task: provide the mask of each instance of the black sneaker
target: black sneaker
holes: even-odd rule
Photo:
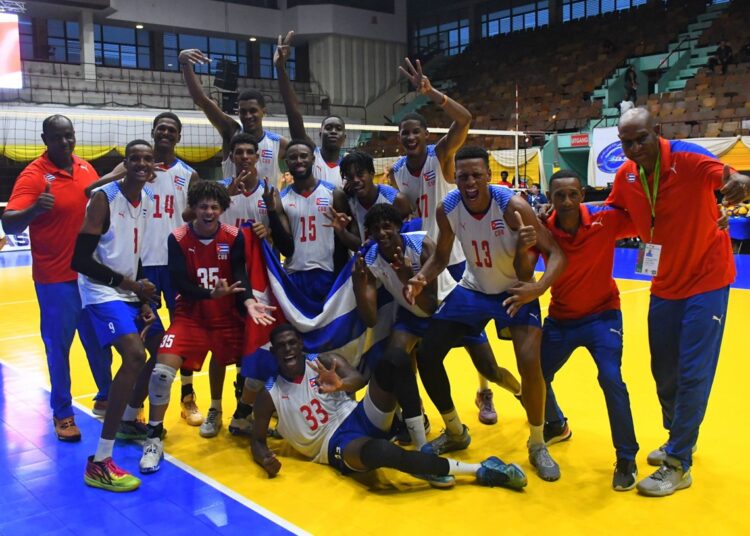
[[[619,491],[626,491],[634,488],[636,484],[637,468],[635,461],[626,459],[618,458],[615,465],[615,469],[612,484],[614,490]]]
[[[557,422],[545,423],[543,433],[543,435],[546,445],[550,445],[568,440],[572,436],[572,432],[569,427],[566,420],[562,422]]]

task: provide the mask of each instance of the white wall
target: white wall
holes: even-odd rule
[[[406,13],[406,0],[396,0],[395,14],[381,13],[327,4],[274,10],[208,0],[110,0],[115,11],[106,18],[113,21],[140,23],[186,32],[216,33],[273,38],[289,30],[295,30],[302,38],[333,34],[354,36],[405,43],[407,36]]]
[[[332,103],[356,106],[367,106],[393,84],[399,76],[398,67],[406,53],[406,44],[334,35],[330,35],[310,42],[310,68],[311,76],[320,83],[321,87],[330,97]]]

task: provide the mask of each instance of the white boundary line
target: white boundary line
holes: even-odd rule
[[[187,473],[265,518],[283,528],[295,534],[303,536],[307,536],[312,534],[286,520],[217,481],[165,452],[164,458]],[[19,374],[24,375],[27,371],[19,367],[8,363],[4,360],[0,359],[0,364]],[[89,409],[74,400],[73,405],[83,413],[95,419],[99,420]],[[39,387],[48,392],[50,389],[45,386],[37,384],[36,387]]]
[[[24,334],[12,336],[2,337],[0,337],[0,342],[6,341],[17,340],[21,339],[37,337],[41,338],[39,333],[34,333],[30,334]]]

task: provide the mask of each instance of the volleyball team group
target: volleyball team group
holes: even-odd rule
[[[75,156],[75,126],[64,115],[49,116],[41,126],[46,152],[20,173],[2,220],[9,235],[30,227],[34,279],[49,370],[55,431],[61,441],[80,441],[70,394],[69,350],[77,331],[99,389],[93,411],[103,417],[102,435],[83,473],[86,484],[110,491],[136,490],[142,481],[112,460],[115,439],[143,441],[140,473],[157,473],[164,454],[164,420],[175,378],[181,382],[181,415],[206,438],[217,436],[223,427],[222,393],[227,365],[237,364],[236,405],[228,427],[230,433],[249,436],[253,460],[272,478],[281,470],[281,461],[267,444],[268,435],[280,437],[310,460],[330,465],[345,474],[391,467],[445,489],[470,476],[480,485],[521,489],[528,484],[523,466],[493,456],[473,463],[445,456],[470,447],[471,435],[456,409],[444,360],[451,348],[464,347],[479,375],[475,401],[482,424],[497,423],[490,383],[510,392],[525,409],[529,425],[528,464],[541,481],[557,481],[562,474],[548,447],[571,438],[572,430],[553,390],[553,378],[577,348],[586,348],[594,359],[607,408],[615,454],[612,489],[662,497],[691,486],[693,458],[718,361],[735,267],[730,239],[716,198],[736,204],[750,195],[750,181],[695,144],[661,138],[647,109],[635,108],[622,115],[617,129],[626,157],[606,202],[585,203],[583,179],[571,170],[557,170],[548,180],[549,205],[537,210],[510,188],[492,183],[489,155],[483,148],[465,144],[472,117],[470,111],[431,85],[417,60],[398,67],[418,92],[440,107],[452,122],[447,134],[431,145],[425,118],[416,112],[404,115],[397,128],[404,155],[387,170],[388,184],[376,184],[374,159],[362,150],[342,154],[347,128],[340,116],[324,117],[319,132],[308,136],[286,68],[293,33],[278,43],[274,61],[289,123],[290,140],[264,130],[265,101],[262,94],[248,90],[238,95],[240,125],[205,94],[192,66],[210,61],[198,50],[183,50],[178,59],[190,94],[223,139],[223,181],[204,180],[174,153],[183,127],[177,114],[162,112],[153,121],[152,140],[130,140],[122,163],[100,179],[92,165]],[[666,432],[665,442],[646,457],[656,470],[639,481],[635,459],[639,449],[627,389],[622,377],[623,327],[618,290],[612,274],[616,241],[629,237],[641,238],[637,272],[653,276],[648,321],[651,366]],[[314,305],[332,300],[342,279],[350,281],[359,321],[371,327],[388,323],[388,338],[368,355],[306,351],[309,328],[284,319],[280,297],[252,289],[263,240],[281,256],[289,284]],[[498,365],[484,328],[493,319],[498,338],[511,339],[520,379]],[[209,352],[210,406],[204,418],[197,406],[191,375],[202,368]],[[443,432],[428,442],[427,401],[439,411]],[[538,298],[550,289],[549,313],[543,317]],[[165,306],[171,323],[165,330],[156,307]],[[112,346],[123,360],[112,377]],[[281,182],[281,161],[292,178],[291,185]],[[534,274],[539,255],[544,259],[544,273]],[[417,373],[429,400],[420,398]],[[594,379],[579,378],[581,389]],[[257,347],[264,336],[271,347]]]

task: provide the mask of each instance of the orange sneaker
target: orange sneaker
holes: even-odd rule
[[[61,419],[53,418],[56,435],[60,441],[69,442],[77,442],[81,440],[81,435],[80,430],[75,423],[74,416]]]

